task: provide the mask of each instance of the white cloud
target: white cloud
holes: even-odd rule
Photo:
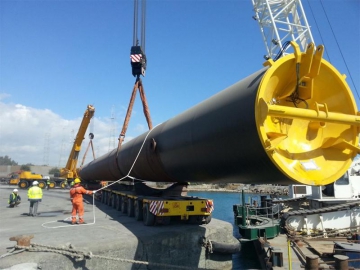
[[[37,165],[45,165],[63,167],[66,163],[73,145],[74,139],[79,129],[82,120],[82,116],[76,119],[67,120],[47,109],[38,109],[29,107],[19,104],[7,104],[0,101],[0,156],[6,155],[20,165],[30,163]],[[110,136],[111,122],[107,119],[102,120],[95,117],[92,121],[96,121],[94,124],[90,123],[83,142],[79,157],[78,166],[81,163],[86,149],[89,143],[88,135],[90,131],[94,133],[95,137],[93,141],[96,158],[113,149],[115,144],[117,148],[117,131],[113,131],[113,136]],[[89,148],[84,165],[93,159],[93,155]],[[5,96],[0,94],[0,100]],[[92,126],[94,130],[91,130]]]
[[[5,99],[11,96],[10,94],[4,93],[0,93],[0,101]]]

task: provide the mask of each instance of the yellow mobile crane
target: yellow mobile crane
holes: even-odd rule
[[[70,182],[74,180],[74,178],[78,177],[77,170],[76,166],[77,166],[78,159],[81,148],[82,141],[84,140],[85,133],[90,122],[95,113],[95,109],[92,105],[88,105],[86,109],[81,123],[77,134],[74,140],[73,146],[70,153],[68,160],[65,167],[60,169],[60,175],[59,173],[60,178],[56,178],[62,180],[60,186],[63,188],[67,187]],[[57,181],[50,181],[50,188],[54,188]],[[93,139],[93,135],[89,137]]]

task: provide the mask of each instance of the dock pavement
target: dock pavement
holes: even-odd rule
[[[146,226],[141,222],[120,212],[113,208],[93,200],[93,196],[84,196],[85,218],[86,225],[70,225],[70,219],[72,207],[69,196],[69,190],[57,189],[43,190],[43,198],[39,205],[38,211],[40,215],[36,217],[28,216],[29,204],[27,197],[27,190],[19,189],[19,193],[22,199],[21,204],[14,208],[8,208],[8,198],[15,186],[2,185],[0,189],[0,207],[1,211],[0,228],[0,269],[20,269],[24,270],[35,269],[49,270],[86,269],[126,270],[131,269],[228,269],[232,268],[232,254],[210,254],[203,244],[203,239],[227,243],[233,243],[237,241],[232,235],[233,229],[230,223],[214,219],[208,225],[172,224],[165,226]],[[13,250],[18,241],[11,241],[10,237],[15,240],[19,235],[30,241],[31,251],[24,251],[20,248]]]

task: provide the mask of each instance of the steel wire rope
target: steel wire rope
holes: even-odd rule
[[[321,33],[320,29],[313,11],[309,0],[307,0],[310,11],[313,18],[318,32],[320,36],[321,43],[325,45],[325,43]],[[330,63],[331,63],[331,60],[329,55],[325,49],[325,54],[326,54],[328,58]]]
[[[322,0],[320,0],[321,5],[328,23],[335,40],[336,43],[339,50],[347,71],[349,75],[351,81],[353,85],[357,95],[360,100],[360,96],[349,69],[344,57],[341,49],[338,42],[335,34],[331,25],[325,9],[323,5]],[[310,1],[308,0],[307,3],[308,1],[309,8],[311,12],[313,18],[321,40],[321,43],[325,45],[320,29],[317,23],[316,17],[314,15],[312,8],[311,9]],[[332,62],[329,55],[325,49],[325,53],[330,63]]]
[[[343,61],[345,65],[347,71],[349,75],[351,81],[354,87],[358,97],[360,100],[360,96],[358,92],[349,69],[344,57],[341,49],[335,34],[330,22],[329,17],[328,19],[327,13],[323,5],[322,0],[320,0],[321,5],[330,28],[335,40],[336,44],[338,48]]]
[[[95,208],[95,193],[104,189],[121,181],[126,178],[130,178],[134,180],[135,178],[131,176],[130,175],[131,172],[136,163],[139,156],[147,139],[150,134],[156,127],[160,125],[161,124],[158,124],[148,132],[144,139],[142,144],[133,163],[128,172],[127,175],[118,180],[113,182],[110,184],[100,188],[100,189],[94,191],[96,192],[92,194],[93,204],[93,222],[91,223],[77,224],[80,225],[93,225],[96,223]],[[58,220],[55,221],[53,221],[42,223],[41,226],[45,228],[53,229],[69,227],[73,227],[75,225],[67,225],[51,227],[46,226],[46,224],[54,223],[60,221]],[[64,219],[61,221],[66,221],[72,217],[68,217]]]

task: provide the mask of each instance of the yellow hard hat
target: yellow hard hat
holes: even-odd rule
[[[74,181],[75,184],[80,183],[82,181],[78,178],[77,177]]]

